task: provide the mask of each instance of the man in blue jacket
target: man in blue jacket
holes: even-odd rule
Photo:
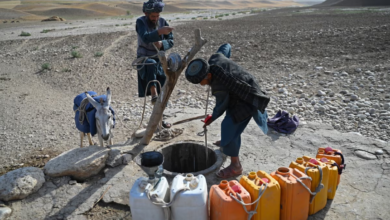
[[[137,58],[145,57],[145,65],[138,65],[138,91],[139,97],[144,97],[150,95],[152,96],[151,101],[153,105],[157,100],[160,88],[158,87],[157,83],[153,82],[149,83],[150,81],[155,80],[159,81],[162,87],[164,85],[166,78],[161,64],[157,56],[158,50],[166,51],[174,46],[172,30],[175,28],[170,27],[164,18],[160,17],[160,13],[162,12],[165,5],[161,0],[150,0],[143,3],[143,11],[145,15],[137,19],[136,24],[136,28],[138,39]],[[163,122],[163,127],[170,127],[170,124]]]
[[[214,144],[221,147],[224,154],[231,157],[231,164],[227,167],[216,173],[217,176],[224,179],[236,176],[241,175],[243,170],[239,158],[239,152],[241,145],[241,135],[252,117],[264,133],[268,132],[267,121],[267,113],[266,108],[269,102],[270,98],[263,92],[253,76],[244,69],[228,58],[231,56],[231,48],[230,44],[224,44],[218,49],[217,53],[212,55],[208,61],[201,59],[195,59],[187,66],[186,75],[187,80],[195,84],[210,85],[213,94],[216,98],[216,105],[213,110],[212,116],[210,120],[205,120],[204,127],[209,125],[226,112],[225,118],[223,120],[221,126],[221,140]]]

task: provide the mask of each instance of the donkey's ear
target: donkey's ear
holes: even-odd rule
[[[107,87],[107,105],[110,106],[111,102],[111,92],[109,87]]]
[[[85,93],[89,102],[97,109],[99,105],[98,102],[96,102],[86,91]]]

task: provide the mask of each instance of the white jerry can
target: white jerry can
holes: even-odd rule
[[[132,217],[133,220],[148,220],[146,219],[155,220],[165,220],[164,213],[162,207],[154,204],[149,200],[145,192],[145,190],[148,184],[149,179],[145,177],[140,177],[142,178],[137,179],[132,188],[129,194],[130,206]],[[151,195],[155,194],[158,198],[162,199],[166,202],[169,202],[169,185],[167,180],[165,177],[161,177],[161,178],[157,185],[150,191]]]
[[[207,199],[207,195],[208,193],[206,180],[203,175],[199,175],[196,177],[192,174],[187,174],[184,176],[179,174],[173,179],[172,186],[170,192],[170,196],[172,204],[171,208],[171,212],[172,220],[208,220]],[[189,190],[178,192],[181,188],[182,189],[186,187],[190,188]]]

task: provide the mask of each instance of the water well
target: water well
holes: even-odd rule
[[[208,160],[206,160],[206,149],[203,142],[177,142],[166,146],[160,150],[164,157],[164,161],[163,166],[165,175],[174,176],[178,174],[189,173],[196,175],[209,173],[215,170],[221,166],[223,162],[224,158],[222,153],[218,150],[214,150],[209,147],[207,148],[208,152]]]

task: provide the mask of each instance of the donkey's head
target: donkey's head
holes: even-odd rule
[[[113,117],[112,113],[110,109],[111,97],[111,93],[109,87],[107,89],[107,99],[105,103],[102,98],[101,100],[100,98],[100,102],[98,102],[87,93],[86,94],[88,100],[94,107],[97,110],[95,116],[96,122],[96,126],[98,131],[98,135],[100,135],[104,140],[108,140],[110,137],[110,131],[114,124],[113,121]]]

